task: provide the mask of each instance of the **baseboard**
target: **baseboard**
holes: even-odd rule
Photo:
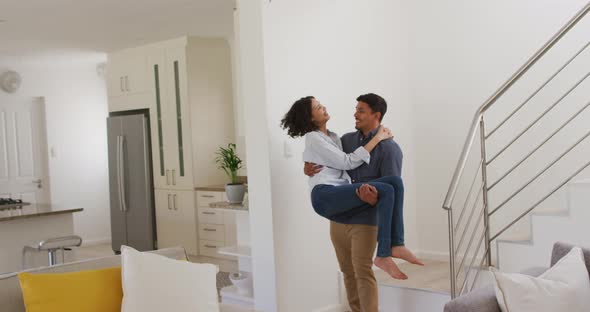
[[[340,304],[335,304],[333,305],[332,305],[318,309],[313,310],[313,312],[345,312],[346,310],[344,306]]]
[[[107,238],[91,239],[87,240],[83,240],[82,245],[82,247],[92,246],[108,244],[111,244],[111,237],[105,237]]]
[[[449,252],[427,251],[420,250],[416,252],[416,254],[418,258],[435,260],[440,261],[449,261]]]

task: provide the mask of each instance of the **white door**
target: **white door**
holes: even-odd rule
[[[42,98],[20,97],[0,95],[0,197],[9,197],[33,203],[50,203],[50,194],[48,168],[48,157],[44,102]]]

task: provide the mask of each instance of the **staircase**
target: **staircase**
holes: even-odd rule
[[[590,180],[579,180],[590,175],[590,66],[590,29],[577,29],[586,26],[582,22],[590,10],[590,1],[482,105],[475,115],[443,205],[448,214],[449,234],[449,250],[450,294],[453,299],[482,285],[488,267],[494,266],[511,273],[533,266],[548,266],[547,260],[554,242],[561,240],[590,247],[590,236],[587,229],[590,212]],[[513,96],[520,90],[526,96]],[[544,70],[536,70],[538,66],[544,66]],[[536,74],[530,82],[530,73]],[[555,64],[555,59],[560,58],[559,64]]]
[[[561,241],[581,246],[590,246],[590,231],[588,225],[590,218],[590,180],[580,180],[568,184],[566,188],[567,194],[566,202],[563,203],[564,210],[552,212],[534,212],[530,214],[531,223],[529,240],[518,241],[507,239],[498,240],[498,260],[497,265],[500,270],[507,272],[518,272],[530,267],[549,267],[548,259],[554,242]]]

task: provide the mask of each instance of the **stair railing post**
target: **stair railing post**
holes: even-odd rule
[[[448,230],[449,228],[449,245],[450,255],[449,253],[450,259],[450,269],[451,291],[451,297],[452,299],[456,298],[456,285],[455,262],[455,258],[454,233],[454,225],[452,209],[448,209],[448,221],[449,225]]]
[[[485,127],[484,118],[482,114],[480,121],[480,135],[481,155],[482,167],[481,165],[482,175],[482,179],[483,209],[483,213],[485,233],[485,250],[491,250],[490,245],[491,245],[490,234],[489,204],[488,197],[487,172],[486,142]],[[491,256],[491,252],[488,252],[486,256],[486,266],[490,267],[492,265]],[[475,253],[477,254],[477,250]]]

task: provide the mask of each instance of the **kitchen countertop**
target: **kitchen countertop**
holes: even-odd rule
[[[0,207],[0,222],[14,220],[19,219],[32,218],[42,216],[46,216],[60,214],[80,212],[83,211],[83,208],[68,208],[61,206],[57,206],[49,204],[30,204],[32,205],[17,206],[19,207],[4,208]]]
[[[211,186],[207,186],[195,187],[196,192],[197,191],[204,191],[221,192],[225,192],[225,185],[209,185]],[[248,187],[246,183],[246,191],[248,191]]]
[[[226,210],[231,211],[248,211],[248,208],[242,204],[231,204],[227,202],[223,201],[221,202],[217,202],[211,203],[210,202],[209,207],[216,209]]]
[[[225,185],[211,185],[209,186],[195,187],[195,190],[198,191],[206,191],[221,192],[225,192]]]

